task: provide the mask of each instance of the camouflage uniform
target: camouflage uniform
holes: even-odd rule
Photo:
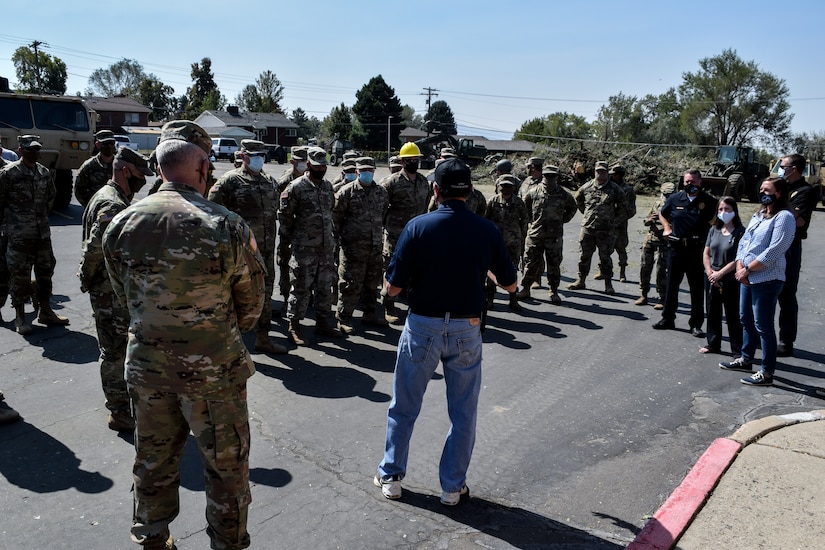
[[[6,233],[2,208],[0,208],[0,309],[5,305],[9,292],[9,280],[10,276],[6,260],[7,244],[8,239]],[[6,160],[0,157],[0,171],[8,164]],[[0,322],[2,322],[2,317],[0,314]]]
[[[580,238],[580,260],[578,266],[578,280],[569,287],[574,288],[583,288],[585,280],[589,272],[593,253],[598,249],[600,261],[600,272],[604,278],[606,292],[612,291],[613,266],[611,256],[615,245],[617,220],[624,216],[625,202],[624,194],[616,184],[608,179],[605,183],[600,185],[594,178],[576,191],[575,198],[578,209],[583,214]]]
[[[290,243],[284,239],[283,235],[279,235],[279,244],[276,251],[276,261],[279,271],[279,287],[283,300],[286,305],[290,291],[289,263],[291,256]],[[294,165],[293,168],[286,171],[276,180],[278,194],[280,195],[292,181],[302,176],[303,173],[297,174]],[[295,158],[299,153],[303,155],[301,159],[306,161],[306,148],[301,148],[293,147],[293,157]]]
[[[533,282],[541,278],[542,264],[546,265],[548,283],[552,294],[556,294],[560,281],[560,268],[563,257],[563,224],[569,222],[576,214],[576,203],[571,194],[558,183],[554,183],[551,187],[546,181],[541,184],[531,186],[524,197],[524,202],[529,223],[526,234],[524,257],[525,272],[522,281],[523,290],[528,291]]]
[[[94,194],[84,211],[82,220],[83,232],[82,254],[78,274],[83,292],[88,291],[95,322],[100,353],[99,359],[101,380],[107,408],[114,417],[131,417],[131,408],[124,371],[129,321],[129,312],[117,301],[105,266],[102,241],[104,232],[116,214],[126,209],[131,201],[117,183],[111,180]]]
[[[48,304],[52,293],[52,278],[56,263],[52,248],[48,215],[55,196],[55,187],[49,170],[39,162],[31,169],[21,159],[7,165],[0,173],[0,207],[7,237],[6,261],[9,272],[9,286],[13,307],[22,306],[32,295],[31,274],[33,266],[38,294],[34,298],[40,302]]]
[[[259,319],[257,330],[260,333],[268,332],[271,324],[272,310],[270,302],[274,290],[277,212],[279,204],[276,181],[262,171],[256,175],[242,167],[229,171],[213,185],[208,194],[208,200],[222,205],[241,216],[250,227],[257,242],[266,268],[265,285],[265,305]]]
[[[386,270],[398,239],[407,222],[414,217],[427,212],[429,200],[432,196],[432,189],[429,183],[423,175],[416,173],[414,181],[410,180],[406,171],[402,170],[381,181],[381,185],[388,191],[388,210],[384,220],[384,241],[383,248],[384,270]]]
[[[628,260],[627,247],[629,243],[628,228],[628,220],[636,215],[636,194],[633,187],[621,177],[618,181],[613,180],[623,192],[625,199],[625,207],[617,220],[616,233],[616,240],[614,248],[618,255],[618,261],[620,269],[620,278],[623,282],[626,280],[625,269],[628,264]]]
[[[542,182],[543,178],[539,177],[531,177],[529,176],[522,180],[519,189],[519,194],[522,198],[526,197],[527,193],[534,187]]]
[[[254,364],[242,340],[242,333],[255,327],[263,305],[265,270],[250,229],[237,214],[207,200],[186,184],[165,182],[156,193],[130,206],[113,219],[103,237],[104,256],[114,291],[123,307],[129,307],[130,323],[126,363],[127,381],[135,412],[134,513],[131,540],[143,544],[167,540],[170,523],[179,513],[180,458],[191,430],[198,445],[205,471],[207,532],[214,548],[246,548],[250,543],[246,527],[250,498],[248,462],[250,438],[246,400],[246,381],[254,372]]]
[[[316,184],[306,174],[289,184],[280,196],[280,238],[291,244],[290,275],[290,292],[288,300],[287,317],[291,320],[304,319],[308,305],[310,292],[314,291],[314,306],[317,323],[330,325],[332,312],[332,286],[336,280],[334,261],[335,242],[333,229],[332,214],[335,198],[330,181],[326,180]]]
[[[75,195],[80,204],[85,207],[89,202],[92,196],[108,182],[113,177],[113,162],[103,162],[100,152],[84,162],[78,170],[75,180]]]
[[[514,192],[509,199],[505,199],[500,192],[490,199],[487,204],[484,216],[495,224],[501,232],[511,260],[516,268],[522,254],[525,236],[527,231],[528,216],[525,204]],[[487,308],[491,308],[497,285],[488,279],[487,284]],[[515,293],[511,293],[510,307],[519,312],[520,308],[515,297]]]
[[[646,299],[650,290],[651,277],[655,264],[656,268],[656,285],[660,304],[663,304],[667,280],[667,242],[663,235],[663,227],[659,218],[659,213],[667,197],[663,193],[651,209],[644,221],[644,225],[648,227],[648,232],[644,240],[642,247],[640,274],[640,290],[641,296],[636,305],[643,305],[647,303]]]
[[[465,202],[467,209],[481,216],[485,216],[487,209],[487,201],[484,195],[481,191],[474,187]],[[436,211],[439,208],[434,196],[430,198],[428,206],[428,212]]]
[[[374,317],[377,306],[377,291],[381,283],[383,272],[383,220],[388,208],[388,198],[386,189],[374,183],[365,187],[357,180],[346,185],[338,192],[333,212],[333,220],[336,234],[340,241],[340,250],[338,276],[339,296],[337,310],[339,319],[344,325],[351,318],[359,297],[363,296],[366,316]]]

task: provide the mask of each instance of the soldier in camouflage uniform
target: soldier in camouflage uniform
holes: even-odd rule
[[[389,180],[392,175],[402,170],[403,169],[403,165],[398,157],[399,156],[391,156],[388,162],[388,166],[390,173],[379,181],[378,184],[384,186],[384,182]]]
[[[209,191],[208,199],[240,215],[253,231],[267,271],[266,275],[265,306],[258,322],[254,347],[256,351],[274,354],[287,354],[287,348],[272,341],[269,337],[272,316],[271,299],[274,290],[277,212],[279,204],[279,197],[275,180],[263,171],[266,150],[263,142],[249,139],[241,142],[240,154],[243,166],[229,171],[216,182]]]
[[[640,297],[635,301],[635,305],[647,305],[651,277],[655,264],[656,268],[656,283],[659,301],[653,308],[661,311],[663,307],[667,281],[667,241],[662,233],[664,229],[659,218],[659,213],[667,198],[676,191],[675,183],[665,183],[661,185],[661,194],[659,199],[651,209],[644,221],[644,225],[648,227],[648,233],[645,238],[642,249],[640,275]]]
[[[599,161],[595,167],[595,178],[587,183],[576,191],[575,198],[579,211],[583,213],[582,226],[580,237],[580,257],[577,280],[567,287],[572,290],[586,289],[585,281],[589,272],[593,253],[598,249],[600,261],[600,272],[604,277],[606,294],[611,295],[615,294],[612,284],[613,267],[611,256],[614,248],[617,220],[624,216],[625,196],[621,189],[608,179],[608,163]]]
[[[293,180],[302,177],[307,170],[307,154],[308,148],[304,146],[291,147],[291,156],[290,163],[292,166],[277,179],[277,187],[279,196]],[[284,239],[283,235],[279,235],[279,242],[276,254],[276,262],[279,272],[279,287],[283,302],[285,311],[290,291],[289,261],[291,257],[291,252],[290,243]],[[279,317],[284,313],[281,311],[276,311],[272,313]]]
[[[626,273],[626,268],[628,264],[627,246],[629,242],[628,229],[628,220],[636,215],[636,194],[633,186],[626,182],[624,178],[626,172],[623,166],[617,164],[610,168],[609,177],[623,192],[625,197],[625,206],[622,216],[617,220],[616,235],[616,242],[613,249],[618,253],[619,267],[619,278],[620,282],[627,282]],[[598,280],[603,278],[600,272],[594,278]]]
[[[381,185],[387,190],[389,199],[388,210],[384,220],[384,239],[383,250],[384,270],[386,270],[398,239],[407,222],[415,216],[426,213],[430,198],[432,194],[432,188],[426,178],[418,172],[421,155],[419,148],[413,143],[406,143],[402,147],[398,157],[403,165],[403,169],[382,181]],[[389,323],[398,324],[401,320],[395,307],[395,299],[382,290],[382,295],[385,308],[385,318]]]
[[[112,165],[117,149],[116,142],[112,130],[100,130],[95,135],[95,144],[99,151],[96,155],[85,161],[78,170],[75,180],[75,195],[81,206],[85,207],[94,193],[105,185],[112,177]]]
[[[558,305],[562,302],[558,292],[561,275],[561,265],[563,258],[563,225],[572,219],[576,212],[576,203],[571,194],[558,183],[559,172],[557,167],[550,165],[542,167],[542,183],[535,185],[531,185],[524,198],[528,221],[525,244],[524,259],[524,276],[522,280],[522,290],[516,295],[520,299],[529,298],[532,284],[539,278],[545,265],[546,267],[550,302]]]
[[[383,274],[383,220],[388,207],[387,190],[373,181],[376,162],[370,157],[363,157],[356,160],[357,180],[346,185],[337,193],[333,216],[335,230],[340,242],[338,282],[339,292],[337,311],[340,330],[347,335],[353,333],[352,317],[356,304],[361,296],[364,306],[363,323],[382,326],[388,324],[383,316],[378,315],[378,290]]]
[[[527,209],[522,199],[515,194],[515,189],[517,177],[506,174],[499,177],[496,181],[496,187],[499,191],[487,204],[484,216],[495,224],[501,232],[511,260],[515,268],[523,251],[525,237],[527,233],[528,221]],[[493,281],[487,280],[487,310],[492,309],[496,286]],[[515,292],[510,292],[509,297],[509,308],[514,311],[519,312],[522,308],[517,299]]]
[[[343,335],[333,321],[332,306],[332,287],[337,277],[334,260],[335,242],[332,214],[335,198],[331,183],[325,179],[327,164],[326,152],[318,147],[311,147],[307,152],[309,165],[306,174],[290,183],[280,196],[280,237],[291,244],[290,275],[290,291],[287,307],[287,317],[289,321],[289,337],[298,346],[307,344],[299,322],[305,317],[312,292],[316,321],[315,332],[323,336],[337,338]]]
[[[92,196],[84,212],[82,220],[83,234],[82,253],[78,274],[82,292],[88,292],[94,316],[100,354],[99,358],[100,372],[106,407],[110,412],[107,426],[114,431],[133,431],[134,425],[124,372],[129,317],[128,310],[121,307],[115,296],[105,266],[102,244],[103,234],[114,216],[127,208],[134,196],[146,183],[145,177],[155,173],[148,167],[148,159],[131,149],[123,146],[117,153],[113,162],[113,173],[110,180]]]
[[[16,331],[22,335],[32,334],[32,327],[25,318],[24,304],[30,298],[38,303],[38,322],[47,325],[69,325],[68,319],[57,315],[51,308],[52,278],[56,263],[52,248],[48,215],[55,196],[55,187],[49,170],[38,162],[41,146],[39,136],[25,135],[19,137],[19,160],[7,165],[0,173],[0,216],[3,220],[7,237],[6,261],[9,272],[9,288],[16,315],[15,322]],[[31,280],[32,267],[34,269],[36,292],[34,296]]]
[[[174,549],[168,525],[179,513],[180,460],[191,430],[204,466],[207,530],[213,549],[241,549],[251,545],[246,523],[251,497],[249,482],[249,459],[250,437],[247,402],[247,380],[256,370],[241,335],[256,326],[264,301],[265,269],[251,230],[239,215],[205,199],[211,141],[204,130],[190,121],[170,121],[163,127],[156,155],[164,182],[158,192],[130,206],[113,219],[103,236],[104,256],[115,294],[123,307],[128,307],[130,321],[126,363],[127,382],[135,413],[134,507],[131,540],[149,549]]]
[[[7,244],[7,237],[3,220],[3,213],[0,208],[0,309],[6,304],[9,291],[9,277],[10,277],[6,260]],[[0,171],[9,163],[4,158],[0,157]],[[0,322],[3,322],[2,314],[0,312]]]
[[[525,167],[526,172],[526,176],[522,181],[519,187],[519,196],[523,199],[531,188],[539,184],[543,181],[543,177],[541,173],[544,161],[544,158],[534,157],[530,157]],[[541,287],[541,275],[545,270],[544,259],[541,255],[541,263],[538,267],[538,275],[531,285],[531,288],[536,289]],[[523,255],[520,259],[522,265],[522,269],[526,270]]]
[[[336,193],[346,184],[353,182],[357,179],[356,168],[356,158],[348,158],[343,161],[340,166],[342,170],[332,183],[333,189]]]

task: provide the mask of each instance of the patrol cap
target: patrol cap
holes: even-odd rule
[[[266,149],[264,143],[260,141],[256,140],[249,139],[245,139],[241,141],[241,152],[248,154],[254,154],[265,153]]]
[[[512,162],[507,159],[503,159],[496,162],[495,168],[501,172],[508,173],[512,171],[513,167]]]
[[[326,154],[325,150],[319,147],[310,147],[307,151],[307,161],[312,165],[327,165],[328,163]]]
[[[389,160],[389,166],[392,167],[403,167],[403,165],[400,160],[398,156],[391,156]]]
[[[616,174],[623,175],[626,173],[625,169],[622,165],[618,164],[614,164],[611,168],[610,167],[609,174]]]
[[[168,122],[162,127],[160,137],[158,143],[168,140],[180,140],[196,144],[209,156],[212,150],[212,142],[208,133],[200,126],[192,121],[182,120],[174,120]]]
[[[101,143],[114,142],[116,141],[114,135],[113,131],[109,130],[101,130],[95,133],[95,140]]]
[[[666,182],[661,185],[660,190],[662,194],[671,194],[675,192],[676,190],[676,184],[671,182]]]
[[[356,168],[356,159],[352,158],[348,158],[348,159],[343,160],[341,164],[342,169],[346,172],[350,171],[354,171]]]
[[[547,165],[542,168],[542,174],[545,175],[558,175],[559,173],[558,167],[551,165]]]
[[[463,191],[471,189],[471,170],[464,162],[457,158],[447,158],[436,166],[434,173],[435,182],[441,190],[458,191]]]
[[[595,170],[598,171],[607,171],[609,170],[608,165],[608,163],[604,161],[599,161],[595,163]]]
[[[149,167],[149,159],[138,152],[128,147],[121,147],[115,155],[115,161],[124,161],[133,165],[145,175],[150,176],[155,174]]]
[[[503,186],[509,186],[513,187],[516,183],[516,177],[510,174],[503,174],[496,179],[495,184],[500,187]]]
[[[293,146],[291,149],[291,157],[293,160],[306,161],[307,159],[307,154],[308,148],[305,146]]]
[[[534,157],[530,157],[527,162],[525,166],[535,166],[539,168],[541,168],[544,162],[544,158]]]
[[[18,137],[18,143],[21,148],[28,149],[41,149],[42,145],[40,141],[40,136],[36,135],[22,135]]]
[[[452,147],[445,147],[440,150],[440,156],[445,159],[447,158],[456,157],[455,149]]]
[[[356,161],[356,168],[359,170],[375,170],[375,160],[371,157],[366,156],[364,157],[359,157]]]

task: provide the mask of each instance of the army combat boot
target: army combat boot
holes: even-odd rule
[[[25,314],[24,307],[23,303],[19,305],[15,306],[15,311],[16,315],[15,320],[15,329],[18,334],[24,335],[28,335],[32,333],[32,328],[26,319]]]
[[[557,305],[562,303],[562,301],[557,291],[558,290],[554,288],[550,290],[549,294],[549,298],[551,303]]]
[[[271,341],[266,330],[257,331],[254,346],[255,351],[270,354],[284,354],[288,353],[287,348]]]
[[[615,295],[615,291],[612,285],[611,278],[612,277],[605,277],[605,291],[604,289],[605,294],[610,295]]]
[[[362,325],[379,326],[385,327],[389,325],[386,319],[382,308],[377,305],[373,307],[367,307],[362,318]]]
[[[620,271],[619,278],[620,282],[625,283],[627,282],[626,271],[626,266],[620,266]]]
[[[399,313],[395,306],[395,301],[389,298],[390,297],[385,297],[383,303],[384,301],[385,313],[385,318],[388,323],[393,324],[400,324],[401,319],[400,318]]]
[[[508,306],[511,310],[515,312],[519,312],[524,311],[522,307],[518,302],[517,292],[510,292],[509,295],[509,301]],[[529,288],[528,291],[529,294]]]
[[[520,300],[524,300],[530,298],[531,292],[531,286],[529,281],[525,285],[523,280],[523,285],[520,291],[516,292],[515,297]]]
[[[599,280],[600,280],[604,279],[604,275],[602,274],[600,270],[595,274],[594,279]]]
[[[648,292],[642,292],[640,297],[635,301],[635,305],[639,306],[646,305],[648,304],[647,293]]]
[[[584,279],[580,274],[577,279],[577,280],[570,284],[569,284],[567,288],[571,290],[578,290],[585,289],[586,285]]]
[[[289,321],[288,335],[290,339],[294,344],[300,346],[304,346],[308,344],[302,332],[302,328],[300,324],[300,320],[294,318]]]
[[[338,330],[345,335],[352,335],[355,331],[353,324],[351,315],[340,315],[338,318]]]
[[[344,333],[336,326],[332,323],[328,317],[324,316],[317,319],[316,322],[315,333],[319,335],[331,338],[340,338],[344,337]]]

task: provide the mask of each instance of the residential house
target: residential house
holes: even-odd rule
[[[279,113],[241,112],[237,106],[228,106],[226,111],[218,111],[206,110],[193,121],[202,127],[214,137],[233,137],[240,143],[241,139],[253,138],[268,143],[290,147],[297,144],[297,134],[299,126]]]
[[[126,134],[129,127],[149,127],[149,116],[152,110],[135,100],[125,96],[116,96],[109,98],[93,96],[85,97],[88,106],[96,111],[98,118],[96,126],[98,130],[106,129],[111,130],[116,134]]]

